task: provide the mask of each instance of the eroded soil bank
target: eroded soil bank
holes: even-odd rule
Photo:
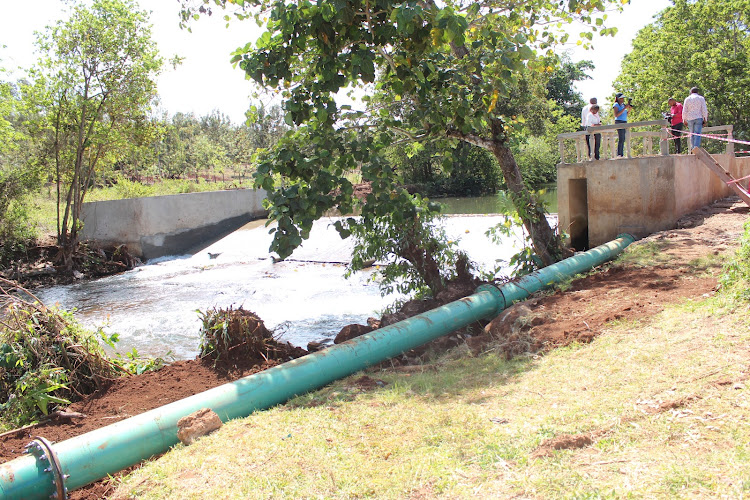
[[[731,251],[736,247],[749,213],[748,207],[733,199],[723,200],[681,219],[677,229],[657,233],[637,243],[657,249],[663,257],[662,264],[652,267],[607,265],[599,272],[575,281],[567,290],[534,296],[506,318],[509,352],[521,348],[545,350],[575,342],[588,342],[600,334],[607,323],[614,320],[628,321],[637,320],[645,321],[669,304],[689,298],[700,298],[716,291],[720,264],[709,265],[707,272],[695,273],[694,260]],[[157,372],[117,380],[106,390],[71,406],[70,410],[83,413],[86,417],[64,421],[58,420],[0,438],[0,460],[6,461],[18,456],[32,435],[40,435],[54,441],[60,441],[118,421],[272,366],[279,362],[259,360],[217,368],[197,360],[176,362]],[[477,335],[465,338],[454,335],[437,343],[444,348],[466,341],[473,352],[481,352],[483,344],[490,341],[489,336],[476,328]],[[107,481],[102,481],[71,493],[70,498],[81,499],[103,498],[111,490]],[[419,351],[401,357],[399,363],[419,361]],[[412,304],[406,308],[415,314],[423,307]]]

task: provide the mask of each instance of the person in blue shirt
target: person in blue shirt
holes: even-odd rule
[[[615,124],[622,123],[627,123],[627,113],[633,107],[629,104],[624,104],[625,96],[621,93],[617,93],[613,110],[615,118]],[[624,148],[626,132],[625,129],[617,129],[618,136],[617,153],[618,157],[624,157]]]

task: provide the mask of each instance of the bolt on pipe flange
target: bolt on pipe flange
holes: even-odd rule
[[[67,500],[67,489],[65,486],[65,480],[68,476],[63,474],[61,465],[51,442],[40,436],[35,436],[33,440],[26,447],[27,453],[33,453],[33,449],[40,452],[38,459],[50,462],[49,467],[44,469],[44,472],[52,472],[53,476],[52,484],[56,486],[56,491],[49,497],[54,500]]]

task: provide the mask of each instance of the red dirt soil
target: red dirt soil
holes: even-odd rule
[[[534,320],[528,331],[538,348],[548,349],[574,342],[588,342],[600,334],[607,323],[613,320],[646,320],[663,309],[668,304],[713,293],[717,286],[716,271],[706,275],[697,275],[689,263],[694,258],[731,251],[736,246],[748,217],[748,207],[730,197],[680,219],[677,229],[657,233],[639,242],[655,242],[663,253],[671,257],[667,263],[658,267],[641,268],[634,266],[607,266],[600,272],[575,281],[568,290],[531,299],[526,304],[534,310]],[[176,362],[157,372],[117,380],[105,392],[95,394],[83,401],[71,405],[69,410],[83,413],[87,417],[70,422],[55,421],[0,438],[0,460],[5,461],[18,457],[32,436],[43,436],[52,441],[61,441],[203,391],[272,366],[278,362],[244,366],[220,371],[196,360]],[[96,499],[105,497],[113,490],[107,479],[70,493],[72,499]],[[371,380],[364,377],[358,380],[363,386]]]

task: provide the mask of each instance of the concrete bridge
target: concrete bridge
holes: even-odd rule
[[[666,120],[658,120],[588,128],[590,132],[583,131],[558,135],[562,162],[557,165],[558,213],[560,230],[568,234],[570,244],[579,251],[613,240],[620,233],[626,232],[638,237],[643,237],[655,232],[674,228],[680,217],[712,202],[733,194],[732,189],[705,165],[705,161],[695,154],[670,155]],[[736,179],[750,175],[750,157],[736,158],[732,143],[727,141],[720,154],[712,154],[713,158]],[[601,159],[592,161],[587,158],[585,140],[585,134],[602,133]],[[626,128],[626,157],[614,159],[616,129]],[[719,132],[731,140],[733,128],[729,125],[702,129],[707,134]],[[575,157],[575,163],[565,163],[566,153],[569,158]],[[575,143],[575,154],[571,153],[570,141]],[[703,138],[702,145],[717,141]],[[655,143],[659,145],[657,155],[652,152]]]
[[[267,194],[264,190],[241,189],[95,202],[85,203],[82,208],[82,218],[83,223],[82,238],[106,245],[125,244],[132,255],[147,259],[170,255],[189,253],[204,248],[214,241],[230,233],[252,220],[266,217],[267,213],[261,205]]]

